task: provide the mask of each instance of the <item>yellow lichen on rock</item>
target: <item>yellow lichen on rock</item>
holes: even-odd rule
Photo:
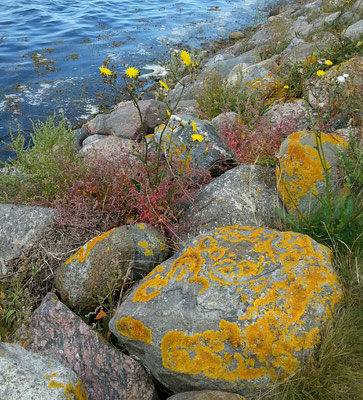
[[[153,248],[155,248],[155,245],[151,244],[148,244],[147,241],[143,240],[145,241],[139,241],[138,244],[141,247],[145,250],[144,255],[146,256],[150,256],[154,255]]]
[[[319,193],[317,185],[319,181],[325,184],[324,170],[316,146],[314,134],[304,131],[291,134],[286,140],[288,141],[286,153],[280,160],[276,168],[276,172],[277,186],[283,202],[291,213],[295,213],[299,207],[303,197],[308,196],[312,198],[316,197]],[[335,146],[340,146],[347,147],[347,142],[337,135],[321,133],[321,142],[323,146],[329,144]],[[325,157],[326,166],[329,171],[331,166]]]
[[[91,250],[97,243],[102,242],[105,238],[109,236],[111,232],[115,230],[115,228],[112,229],[96,237],[91,240],[84,246],[78,250],[78,252],[68,259],[65,263],[65,264],[69,264],[70,262],[74,260],[80,262],[84,262],[87,258]]]
[[[126,317],[122,317],[116,324],[116,328],[119,333],[131,339],[136,340],[142,341],[149,346],[152,340],[152,335],[151,330],[144,325],[141,321],[135,319],[130,316]]]
[[[238,347],[242,344],[240,331],[238,325],[221,319],[219,326],[219,331],[208,330],[201,333],[197,333],[193,335],[188,335],[183,332],[177,331],[171,331],[166,334],[161,342],[161,346],[162,360],[164,368],[181,373],[194,375],[202,373],[207,377],[213,379],[220,379],[228,381],[235,381],[238,379],[253,379],[266,375],[266,367],[248,368],[255,363],[252,358],[248,364],[237,348],[232,355],[229,351],[225,352],[226,346],[232,344],[233,347]]]
[[[86,391],[81,381],[79,379],[77,382],[77,386],[75,387],[70,382],[65,385],[65,387],[63,383],[54,381],[55,380],[51,380],[48,385],[49,388],[63,388],[66,396],[69,400],[87,400],[88,396]]]
[[[165,368],[187,374],[197,374],[202,373],[209,378],[233,381],[237,379],[252,379],[266,375],[274,379],[278,376],[292,374],[300,364],[298,353],[305,349],[312,349],[319,341],[319,330],[316,324],[306,324],[306,315],[319,303],[323,308],[322,319],[327,318],[342,295],[337,278],[327,264],[331,254],[328,248],[315,242],[307,236],[292,232],[280,232],[257,227],[247,227],[232,226],[217,229],[214,236],[207,236],[198,241],[194,248],[188,247],[179,258],[174,261],[169,272],[163,277],[155,271],[151,274],[135,293],[133,301],[147,301],[162,293],[161,289],[166,287],[171,279],[182,280],[186,283],[200,283],[204,285],[199,293],[203,293],[213,282],[219,285],[237,285],[236,291],[241,293],[240,299],[244,306],[236,324],[221,320],[217,332],[210,330],[189,336],[183,332],[173,331],[166,333],[161,344],[163,364]],[[224,248],[219,241],[235,243],[246,242],[246,246],[240,246],[254,256],[244,258],[238,255],[238,248],[234,247],[232,253]],[[208,270],[201,268],[206,261],[200,254],[207,253],[212,263]],[[275,265],[280,265],[273,275],[270,269]]]

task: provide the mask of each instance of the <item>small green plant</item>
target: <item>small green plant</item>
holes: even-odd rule
[[[33,131],[30,135],[30,140],[26,142],[25,136],[19,132],[16,138],[12,132],[10,132],[12,141],[9,145],[10,149],[16,154],[16,158],[4,163],[2,172],[0,175],[0,202],[15,202],[20,201],[24,203],[31,202],[47,203],[61,195],[61,189],[65,183],[69,183],[73,180],[72,170],[78,162],[74,148],[74,135],[70,127],[68,127],[64,117],[57,123],[55,115],[53,117],[48,117],[45,123],[40,122],[32,123],[33,127]]]

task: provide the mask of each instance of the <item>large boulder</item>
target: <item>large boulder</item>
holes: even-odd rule
[[[277,222],[276,214],[275,210],[277,206],[278,197],[276,187],[274,180],[274,169],[269,167],[254,165],[241,165],[226,172],[211,182],[197,194],[192,203],[180,219],[180,224],[188,237],[209,231],[220,226],[235,225],[255,225],[275,227]]]
[[[64,263],[56,272],[55,285],[57,290],[65,304],[74,309],[90,311],[99,304],[99,299],[107,296],[111,283],[119,286],[126,277],[140,278],[143,274],[147,273],[166,258],[168,253],[165,239],[156,228],[142,224],[117,227],[90,240],[75,254]]]
[[[144,129],[142,126],[139,114],[137,109],[133,102],[128,102],[120,103],[110,114],[100,114],[85,124],[85,126],[88,130],[90,135],[98,134],[107,135],[112,135],[128,139],[136,139],[141,133],[151,133],[154,128],[167,116],[165,104],[156,100],[141,100],[139,103],[139,107],[142,114],[144,125]]]
[[[164,132],[164,125],[159,126],[155,131],[153,139],[154,143],[159,143],[161,135],[162,136],[161,143],[162,149],[171,163],[188,170],[195,166],[213,171],[218,171],[221,165],[227,162],[232,162],[234,157],[230,150],[223,143],[212,125],[209,121],[197,119],[192,116],[184,115],[175,116],[177,120],[175,128],[167,126]],[[196,133],[200,140],[192,140]],[[192,121],[195,123],[196,131],[193,128]]]
[[[0,262],[6,262],[12,259],[20,257],[22,253],[30,249],[36,242],[42,238],[49,229],[57,216],[56,210],[44,207],[7,204],[0,204]]]
[[[282,65],[286,65],[291,68],[291,62],[295,62],[304,61],[308,56],[312,54],[316,47],[314,43],[306,42],[299,38],[294,38],[288,46],[284,50],[281,54],[280,57]]]
[[[260,62],[256,64],[249,66],[243,63],[235,66],[230,72],[228,76],[228,82],[231,84],[235,84],[239,83],[243,87],[247,85],[252,86],[256,81],[260,81],[264,83],[269,83],[274,79],[274,75],[270,71],[278,67],[276,63],[275,64],[274,57]]]
[[[58,299],[53,293],[48,293],[39,307],[33,314],[28,324],[16,332],[17,341],[27,346],[30,351],[41,354],[45,357],[50,357],[74,371],[82,381],[88,394],[88,400],[117,400],[121,399],[134,400],[153,400],[155,396],[155,391],[152,381],[140,363],[110,346],[98,333],[93,330],[63,304]],[[54,368],[46,373],[51,375],[58,368]],[[50,397],[45,397],[44,400],[52,399]],[[4,400],[9,398],[0,396]],[[27,396],[24,400],[31,400]],[[40,374],[42,378],[46,374]]]
[[[122,157],[126,158],[131,156],[133,147],[132,146],[132,141],[128,139],[124,139],[119,137],[113,136],[104,136],[103,138],[90,143],[87,143],[81,147],[80,153],[83,154],[86,159],[93,160],[111,160],[116,158],[120,159]],[[90,138],[99,135],[94,135],[89,137]]]
[[[195,390],[217,390],[234,392],[245,396],[264,388],[276,379],[286,377],[295,372],[305,358],[309,356],[318,342],[320,329],[324,320],[329,317],[335,305],[341,299],[341,290],[332,266],[330,250],[304,235],[291,232],[281,232],[260,227],[235,226],[217,228],[187,243],[184,249],[157,267],[134,288],[123,302],[110,322],[110,328],[131,354],[136,355],[152,372],[155,377],[176,393]]]
[[[72,370],[51,358],[32,353],[17,344],[5,343],[0,343],[0,398],[3,400],[85,400],[89,399],[81,381]]]
[[[279,157],[279,162],[276,168],[276,175],[278,191],[289,213],[295,214],[299,213],[308,214],[321,204],[317,197],[319,195],[324,195],[326,190],[326,183],[323,166],[317,148],[317,144],[314,132],[301,131],[289,135],[281,145]],[[327,134],[321,133],[321,139],[322,147],[327,167],[330,173],[330,191],[336,191],[339,186],[337,165],[338,161],[338,150],[348,146],[347,142],[339,136],[332,134]]]

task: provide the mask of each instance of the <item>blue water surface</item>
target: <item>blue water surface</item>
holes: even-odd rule
[[[165,57],[169,48],[187,46],[199,47],[204,43],[215,39],[224,38],[231,32],[252,24],[255,16],[256,0],[188,0],[184,1],[146,0],[133,1],[125,0],[24,0],[10,1],[0,0],[0,141],[10,142],[9,129],[27,131],[31,129],[30,119],[44,121],[48,115],[61,112],[76,126],[93,114],[98,112],[101,104],[112,104],[116,98],[105,89],[98,68],[108,56],[118,71],[123,72],[127,66],[134,66],[140,69]],[[4,144],[0,144],[0,160],[5,160],[11,153]]]

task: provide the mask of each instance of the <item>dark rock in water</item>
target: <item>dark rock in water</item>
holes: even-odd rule
[[[54,294],[48,293],[37,310],[33,314],[27,326],[17,331],[16,336],[18,342],[26,344],[28,350],[52,358],[75,372],[82,381],[87,392],[89,400],[117,400],[121,399],[134,400],[154,400],[156,396],[154,387],[151,379],[140,364],[135,360],[111,347],[107,343],[98,333],[94,331],[64,305],[58,299]]]
[[[128,139],[136,139],[143,131],[138,111],[133,102],[128,102],[124,103],[120,103],[110,114],[100,114],[85,124],[85,126],[88,130],[90,135],[98,134],[107,135],[112,135]],[[139,105],[143,119],[145,132],[149,133],[167,116],[165,104],[156,100],[140,100]]]
[[[52,209],[44,207],[5,204],[0,204],[0,263],[2,259],[5,262],[20,257],[22,253],[30,249],[37,241],[41,239],[50,228],[57,215],[56,211]]]
[[[81,149],[83,141],[87,138],[88,134],[88,130],[84,127],[81,127],[81,128],[74,130],[75,136],[75,150],[78,151]]]
[[[244,32],[236,31],[235,32],[231,32],[229,35],[229,39],[232,40],[239,40],[245,38],[246,36]]]
[[[63,366],[60,362],[56,361],[51,357],[32,353],[17,344],[7,343],[0,343],[0,396],[1,400],[67,400],[71,399],[78,400],[87,400],[87,394],[82,383],[71,368]]]

